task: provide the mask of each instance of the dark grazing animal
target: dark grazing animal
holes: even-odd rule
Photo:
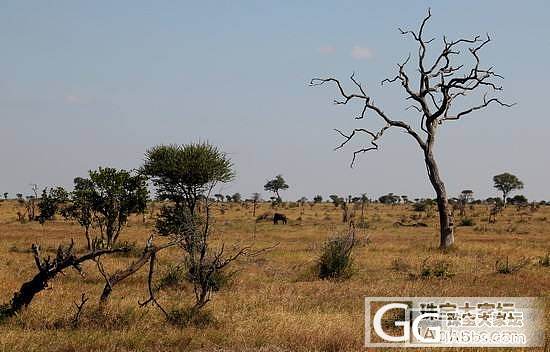
[[[283,224],[287,224],[287,217],[283,214],[279,213],[275,213],[273,217],[273,222],[274,224],[278,224],[279,221],[282,221]]]

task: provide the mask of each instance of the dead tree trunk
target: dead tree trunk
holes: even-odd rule
[[[451,215],[449,211],[449,204],[444,183],[440,177],[436,161],[430,149],[425,152],[425,161],[430,181],[436,193],[436,198],[438,209],[440,224],[440,248],[445,249],[451,247],[454,243],[454,226]]]

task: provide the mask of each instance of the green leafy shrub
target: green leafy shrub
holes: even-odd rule
[[[216,292],[229,285],[231,279],[234,273],[228,271],[223,268],[217,268],[216,260],[213,256],[205,258],[202,262],[199,262],[187,259],[185,263],[187,270],[187,280],[194,285],[201,285],[209,292]]]

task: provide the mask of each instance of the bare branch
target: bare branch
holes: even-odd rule
[[[89,298],[87,298],[85,293],[82,293],[80,303],[74,302],[74,303],[76,310],[75,314],[72,320],[72,324],[73,328],[77,328],[80,318],[81,314],[85,304],[88,302]]]
[[[359,93],[348,94],[344,90],[340,81],[334,78],[315,78],[310,81],[310,86],[319,86],[329,82],[334,82],[343,98],[343,101],[336,101],[336,104],[345,104],[354,99],[363,100],[364,104],[361,114],[355,119],[363,119],[367,109],[375,112],[386,124],[377,134],[366,129],[358,129],[353,131],[349,136],[336,129],[336,131],[346,139],[337,149],[341,148],[354,137],[357,132],[361,132],[369,134],[372,138],[370,147],[363,148],[355,152],[351,165],[353,165],[358,154],[377,149],[378,145],[374,142],[382,136],[384,131],[390,127],[396,127],[404,130],[416,140],[419,145],[423,148],[425,147],[424,141],[420,137],[408,124],[402,121],[394,120],[390,119],[380,108],[373,103],[359,82],[355,78],[353,74],[350,78],[354,84],[358,87]],[[393,82],[397,80],[401,80],[402,84],[408,87],[408,78],[403,69],[410,57],[410,55],[402,64],[398,65],[400,68],[400,75],[393,79],[389,79],[382,81],[382,85],[385,82]]]
[[[150,258],[149,264],[148,285],[148,289],[149,297],[146,301],[142,302],[138,301],[139,307],[143,307],[151,303],[157,307],[165,316],[167,318],[169,317],[167,312],[157,300],[155,296],[153,285],[153,281],[154,269],[156,257],[156,252],[153,252]]]
[[[478,110],[483,109],[489,106],[489,104],[494,103],[504,107],[511,107],[516,105],[516,103],[509,104],[501,101],[497,98],[492,98],[487,100],[486,93],[483,98],[483,103],[468,109],[460,112],[457,114],[453,116],[446,116],[440,119],[439,120],[440,125],[443,121],[454,120],[458,120],[462,117],[471,113]]]
[[[361,128],[354,129],[348,136],[336,128],[335,131],[345,138],[343,142],[334,149],[336,150],[340,149],[352,140],[356,133],[366,133],[372,138],[370,142],[371,146],[362,148],[358,150],[354,151],[353,156],[350,167],[353,167],[355,161],[358,154],[363,153],[374,150],[378,150],[379,146],[376,142],[383,134],[385,130],[392,126],[386,125],[379,131],[377,133]]]

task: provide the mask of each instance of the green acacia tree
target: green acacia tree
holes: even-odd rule
[[[110,276],[105,270],[101,262],[101,257],[116,253],[128,252],[130,248],[124,245],[115,246],[118,237],[130,214],[142,211],[146,203],[148,194],[144,177],[140,175],[134,175],[128,171],[109,168],[101,168],[89,172],[89,179],[79,178],[75,179],[75,190],[71,196],[71,204],[66,211],[67,215],[75,216],[81,225],[88,229],[92,222],[100,228],[102,238],[91,242],[88,237],[88,252],[78,255],[73,241],[67,246],[59,245],[54,261],[49,255],[42,259],[39,246],[33,243],[32,250],[38,271],[32,279],[24,283],[8,304],[0,305],[0,315],[12,316],[30,304],[36,295],[48,286],[48,282],[71,267],[81,272],[81,264],[88,261],[95,261],[103,277],[107,280],[106,286],[111,290],[119,276]],[[41,210],[40,216],[45,218],[55,213],[59,199],[67,200],[67,193],[60,188],[44,191],[39,203]],[[138,266],[139,260],[131,265]],[[147,246],[147,250],[157,247]]]
[[[146,185],[146,178],[140,174],[135,175],[125,170],[120,170],[113,168],[100,168],[89,172],[89,180],[79,180],[82,189],[77,189],[78,204],[84,207],[91,205],[97,227],[101,230],[101,240],[105,241],[107,248],[111,248],[116,242],[124,225],[126,224],[130,215],[142,212],[146,207],[148,196],[148,191]],[[81,211],[87,211],[82,208]]]
[[[277,197],[277,201],[281,202],[281,198],[279,192],[279,191],[288,189],[290,187],[289,186],[286,182],[281,174],[279,174],[271,180],[267,181],[267,182],[264,186],[264,190],[272,192],[277,195],[275,196]]]
[[[206,143],[195,143],[181,146],[177,145],[157,146],[147,151],[142,172],[150,177],[153,183],[157,187],[159,198],[172,201],[162,208],[156,223],[156,230],[162,236],[168,237],[183,249],[187,279],[194,287],[195,302],[189,311],[189,316],[193,316],[210,301],[212,293],[219,289],[220,278],[224,278],[224,268],[240,256],[247,253],[248,248],[240,249],[229,255],[224,254],[224,246],[212,248],[210,241],[212,230],[212,215],[210,209],[210,195],[216,185],[231,181],[235,175],[231,160],[216,147]]]
[[[37,217],[40,224],[44,224],[48,220],[52,220],[56,213],[59,209],[62,204],[66,203],[69,199],[69,195],[67,191],[62,187],[58,187],[56,188],[44,189],[40,198],[38,202],[38,208],[40,212],[39,216]]]
[[[518,177],[505,171],[505,173],[500,174],[493,176],[494,188],[502,192],[503,196],[502,195],[503,204],[506,205],[507,198],[509,193],[515,190],[523,189],[524,184]]]
[[[232,169],[232,163],[226,156],[215,147],[206,143],[197,143],[183,146],[173,145],[164,145],[156,146],[147,151],[145,157],[145,163],[142,169],[143,173],[151,177],[153,184],[156,188],[159,199],[171,200],[178,205],[184,204],[191,214],[195,213],[197,204],[202,196],[211,192],[213,187],[218,183],[230,182],[235,175]]]

